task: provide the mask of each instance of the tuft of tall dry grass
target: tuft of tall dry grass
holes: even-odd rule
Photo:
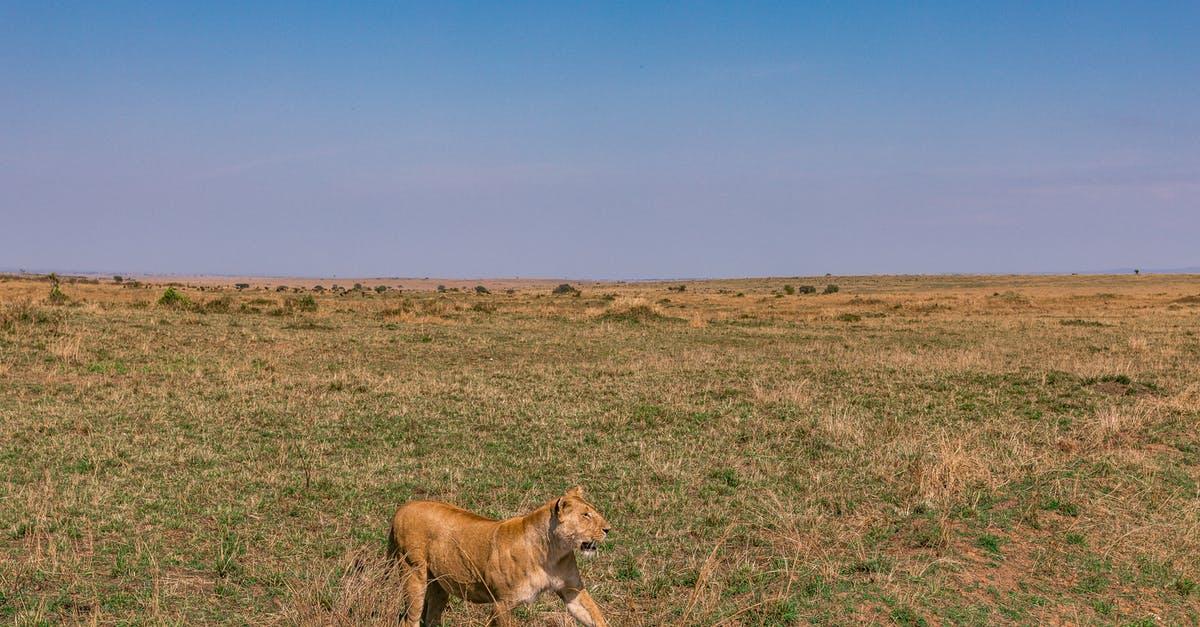
[[[289,585],[289,595],[292,601],[285,609],[286,620],[292,624],[317,627],[327,625],[351,626],[395,623],[405,608],[401,593],[404,580],[392,561],[380,555],[378,549],[358,549],[348,551],[334,568],[309,572],[306,577]]]

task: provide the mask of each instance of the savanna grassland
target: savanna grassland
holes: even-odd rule
[[[55,296],[47,279],[0,277],[0,622],[23,624],[371,624],[395,618],[395,585],[381,565],[389,516],[405,499],[441,499],[497,518],[521,514],[578,483],[615,527],[596,558],[581,562],[585,580],[614,625],[955,624],[1197,624],[1200,606],[1200,277],[1130,276],[849,277],[578,285],[582,292],[551,295],[552,284],[455,285],[447,290],[362,290],[340,293],[180,284],[162,304],[165,284],[64,282]],[[520,615],[533,624],[568,624],[558,599],[546,598]],[[450,624],[481,624],[484,610],[455,601],[446,617]]]

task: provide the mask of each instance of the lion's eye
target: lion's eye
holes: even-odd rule
[[[585,512],[583,515],[584,518],[590,518],[592,514]]]

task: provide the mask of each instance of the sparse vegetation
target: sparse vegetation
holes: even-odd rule
[[[835,284],[827,284],[822,293],[825,294],[833,294],[839,292],[839,286]]]
[[[552,294],[557,295],[577,295],[580,293],[578,289],[567,283],[563,283],[552,289]]]
[[[301,296],[290,297],[285,300],[285,308],[291,311],[314,313],[318,310],[318,305],[316,299],[310,294],[306,294]]]
[[[491,293],[489,289],[482,285],[477,285],[474,289],[475,293],[483,295]]]
[[[18,624],[371,624],[396,615],[396,583],[382,558],[388,517],[407,498],[443,499],[496,517],[520,513],[578,482],[613,524],[614,534],[581,568],[613,625],[914,624],[1137,624],[1149,615],[1163,625],[1200,622],[1199,510],[1192,506],[1200,479],[1200,364],[1193,306],[1176,301],[1196,294],[1194,278],[1148,273],[1137,277],[837,277],[849,298],[773,298],[779,278],[697,282],[663,300],[666,283],[598,284],[580,298],[550,298],[554,283],[531,283],[501,298],[431,290],[428,283],[379,298],[239,292],[233,286],[124,288],[112,282],[66,285],[77,306],[49,307],[44,277],[0,281],[0,622]],[[531,624],[568,622],[557,599],[544,599],[522,615]],[[486,609],[455,602],[446,623],[481,626]],[[162,290],[192,297],[195,305],[154,306]]]
[[[812,285],[801,285],[797,290],[799,294],[816,294],[817,290],[816,286]]]

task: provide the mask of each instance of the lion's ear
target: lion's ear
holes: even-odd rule
[[[572,496],[578,498],[583,498],[583,491],[581,487],[577,485],[570,489],[566,494],[568,496]]]
[[[560,517],[565,505],[562,498],[559,498],[555,500],[553,508],[553,513],[556,517]]]

